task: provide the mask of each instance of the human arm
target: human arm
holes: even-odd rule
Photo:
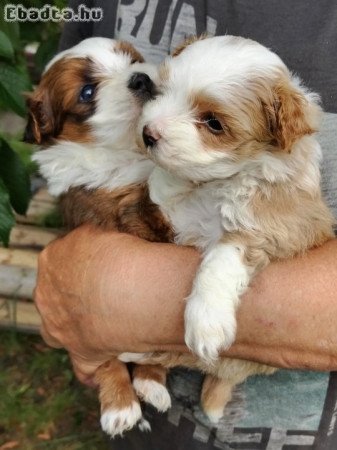
[[[139,352],[157,350],[187,350],[184,344],[184,300],[191,290],[192,282],[200,261],[198,252],[191,248],[165,244],[150,243],[131,236],[86,227],[82,227],[49,245],[41,254],[35,299],[43,320],[43,334],[49,343],[65,347],[71,353],[76,373],[82,381],[89,381],[96,368],[113,353],[126,351]],[[311,251],[303,257],[272,264],[255,279],[249,291],[244,297],[238,312],[238,331],[235,344],[226,354],[239,358],[250,359],[280,367],[331,370],[337,369],[337,340],[335,323],[337,315],[337,241],[333,240],[322,247]]]

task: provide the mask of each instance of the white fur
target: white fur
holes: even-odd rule
[[[126,408],[120,409],[109,409],[103,412],[101,419],[101,426],[103,430],[112,437],[114,437],[118,435],[122,435],[125,431],[129,430],[135,426],[142,418],[142,414],[141,409],[139,403],[134,401],[131,406]]]
[[[206,360],[215,360],[220,350],[228,348],[234,341],[236,330],[236,321],[235,314],[236,308],[239,303],[239,297],[247,288],[249,281],[249,271],[242,261],[241,249],[232,245],[219,243],[207,253],[202,261],[193,285],[192,292],[188,298],[185,313],[185,340],[187,344],[197,355]]]
[[[150,432],[151,430],[151,426],[149,422],[145,419],[143,417],[138,424],[138,427],[140,431],[145,432]]]
[[[87,121],[93,143],[77,143],[65,141],[59,141],[36,153],[33,158],[39,165],[41,174],[47,179],[49,191],[52,195],[59,195],[66,192],[71,186],[83,186],[87,188],[103,188],[111,190],[134,183],[141,183],[147,180],[154,164],[139,154],[135,138],[135,133],[137,121],[141,112],[141,107],[138,101],[128,87],[129,80],[134,72],[145,72],[155,81],[158,72],[154,66],[143,63],[131,63],[132,56],[117,50],[117,41],[105,38],[89,38],[55,56],[46,67],[46,71],[51,69],[56,62],[63,58],[89,58],[95,75],[103,79],[98,86],[95,101],[96,105],[95,112]]]
[[[229,347],[234,340],[236,327],[235,312],[240,296],[248,286],[253,269],[244,266],[242,254],[245,249],[218,243],[225,233],[246,230],[256,232],[260,230],[259,218],[253,214],[253,210],[250,206],[257,189],[262,190],[271,183],[283,183],[290,196],[298,190],[304,190],[312,195],[319,192],[321,149],[314,137],[307,134],[294,144],[290,154],[273,148],[257,140],[255,144],[267,146],[264,151],[240,158],[235,153],[236,145],[248,144],[256,138],[252,124],[252,116],[247,113],[247,103],[257,108],[261,107],[260,89],[270,99],[279,79],[288,79],[293,88],[302,94],[308,104],[314,105],[314,113],[309,116],[311,126],[315,128],[318,124],[319,109],[316,105],[318,97],[306,91],[297,78],[292,76],[279,57],[258,43],[246,39],[229,36],[223,36],[199,41],[189,46],[178,56],[167,60],[161,87],[161,94],[156,100],[145,105],[138,127],[139,134],[145,125],[160,138],[154,147],[147,149],[149,157],[160,166],[150,175],[149,183],[151,200],[157,203],[174,228],[177,244],[194,245],[204,252],[204,257],[188,300],[185,315],[185,339],[191,349],[206,360],[215,360],[220,349]],[[197,124],[198,119],[191,100],[200,94],[215,100],[223,105],[229,105],[240,119],[241,136],[246,136],[247,141],[240,142],[232,141],[223,149],[206,148]]]
[[[137,363],[137,362],[141,362],[151,355],[151,353],[135,353],[125,352],[121,354],[118,357],[119,360],[126,363],[132,362]]]
[[[129,185],[134,183],[138,184],[147,180],[153,168],[153,163],[142,156],[134,149],[122,149],[118,150],[105,147],[98,148],[89,144],[79,144],[72,142],[60,142],[45,150],[35,153],[32,159],[38,163],[40,172],[47,181],[50,194],[57,196],[67,191],[71,186],[84,186],[89,189],[92,188],[105,188],[111,191],[117,188]]]
[[[204,413],[207,417],[211,423],[215,425],[219,423],[220,419],[224,416],[224,409],[222,408],[218,408],[220,409],[207,410],[203,410]]]
[[[138,378],[136,377],[133,381],[133,385],[137,395],[139,397],[145,402],[150,404],[156,408],[160,412],[164,412],[168,410],[171,406],[171,400],[170,395],[166,387],[160,383],[154,380]]]

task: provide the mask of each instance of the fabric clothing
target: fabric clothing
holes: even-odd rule
[[[98,36],[127,40],[135,46],[149,62],[158,63],[189,35],[207,32],[211,35],[233,34],[251,38],[272,49],[282,58],[289,68],[303,79],[305,85],[321,95],[326,114],[318,137],[323,149],[322,188],[328,203],[337,217],[337,40],[337,2],[332,0],[201,0],[69,0],[69,6],[75,8],[83,2],[89,7],[103,7],[104,15],[102,22],[74,22],[65,24],[59,50],[67,49],[87,37]],[[270,377],[255,376],[236,388],[233,399],[226,410],[225,416],[217,428],[211,427],[203,415],[198,405],[202,376],[196,372],[177,369],[170,373],[168,383],[173,401],[172,409],[165,415],[157,414],[149,407],[145,406],[145,416],[150,420],[153,431],[148,434],[142,434],[136,429],[110,442],[110,448],[116,450],[209,450],[214,449],[309,450],[331,450],[337,448],[337,423],[335,419],[337,399],[337,374],[333,374],[293,371],[280,371]]]
[[[325,111],[337,113],[337,2],[333,0],[204,0],[70,0],[68,5],[74,8],[84,3],[89,7],[102,7],[104,13],[102,22],[72,22],[66,24],[59,49],[65,49],[90,36],[101,36],[126,40],[132,43],[143,55],[150,62],[158,63],[187,36],[207,32],[211,35],[233,34],[253,39],[275,51],[284,61],[289,68],[300,76],[309,88],[319,93],[322,97]]]

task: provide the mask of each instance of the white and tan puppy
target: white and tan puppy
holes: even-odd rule
[[[178,365],[197,368],[207,374],[202,393],[202,406],[209,418],[216,423],[222,415],[224,407],[230,398],[233,386],[245,380],[247,376],[259,373],[272,374],[276,369],[252,362],[218,357],[218,352],[234,343],[236,329],[236,312],[241,296],[247,289],[253,277],[271,261],[293,257],[334,237],[332,226],[334,219],[321,198],[319,165],[321,158],[321,149],[314,135],[318,128],[321,113],[317,95],[308,92],[289,71],[277,55],[255,42],[239,37],[226,36],[206,39],[191,39],[161,66],[160,94],[145,106],[139,124],[139,142],[145,152],[159,167],[154,170],[149,179],[150,197],[157,204],[173,227],[176,244],[197,246],[203,253],[203,259],[186,306],[185,321],[185,340],[195,355],[159,353],[144,355],[122,354],[121,359],[153,364],[159,363],[168,368]]]
[[[42,149],[33,156],[47,181],[50,194],[61,196],[61,207],[66,226],[71,229],[84,223],[91,223],[102,227],[130,233],[151,241],[167,241],[170,230],[153,204],[149,200],[146,182],[154,164],[138,152],[135,137],[135,129],[143,104],[155,94],[155,87],[151,78],[156,76],[156,68],[143,63],[143,58],[130,44],[103,38],[89,38],[74,47],[59,54],[49,63],[38,86],[28,99],[29,119],[25,135],[26,140],[39,144]],[[170,407],[170,397],[165,386],[165,370],[160,367],[135,367],[133,371],[133,386],[126,366],[115,358],[97,370],[96,381],[99,386],[102,412],[101,424],[104,430],[112,436],[120,434],[138,424],[145,429],[149,426],[142,418],[141,409],[137,395],[161,411]]]
[[[162,168],[155,169],[150,178],[150,196],[173,226],[178,244],[197,246],[204,256],[187,303],[185,317],[185,340],[192,351],[205,360],[215,361],[220,350],[228,348],[234,342],[236,331],[235,311],[253,276],[274,259],[289,258],[333,237],[332,226],[333,218],[321,198],[319,164],[321,157],[321,149],[313,134],[317,131],[321,114],[317,95],[308,92],[290,72],[278,56],[258,43],[240,37],[225,36],[199,40],[179,49],[175,57],[168,59],[161,69],[160,95],[144,107],[138,132],[143,139],[143,147],[152,160]]]

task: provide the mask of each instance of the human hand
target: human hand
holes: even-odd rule
[[[82,382],[90,383],[96,368],[110,358],[113,354],[122,352],[171,351],[187,351],[184,342],[184,320],[185,299],[191,291],[192,283],[200,261],[198,252],[191,248],[165,244],[150,243],[128,235],[103,231],[85,226],[50,244],[40,255],[38,280],[35,297],[43,322],[42,333],[47,342],[54,346],[64,346],[70,353],[76,374]],[[335,330],[335,318],[337,314],[337,241],[331,241],[320,248],[311,251],[301,258],[272,264],[254,280],[249,291],[244,297],[238,312],[238,331],[235,344],[224,354],[235,357],[249,359],[279,367],[331,370],[337,367],[337,341]]]

